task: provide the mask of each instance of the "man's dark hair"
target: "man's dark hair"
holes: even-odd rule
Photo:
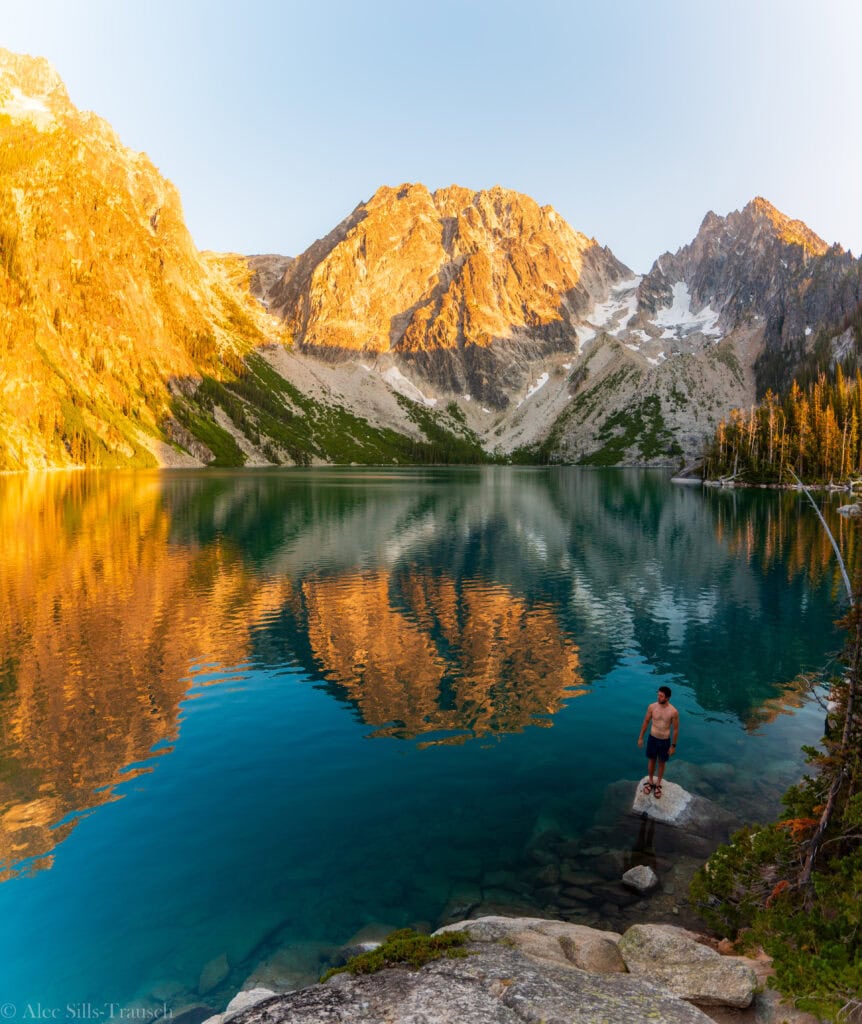
[[[672,693],[671,689],[667,686],[662,686],[658,688],[658,691],[666,695],[667,699],[670,700]]]

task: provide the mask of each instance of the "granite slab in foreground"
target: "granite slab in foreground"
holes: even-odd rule
[[[277,996],[260,995],[261,1001],[250,1007],[214,1018],[212,1024],[333,1024],[623,1024],[710,1024],[711,1018],[699,1008],[648,977],[628,973],[618,934],[565,923],[540,919],[490,917],[448,926],[445,930],[465,929],[470,937],[467,958],[437,960],[416,971],[392,967],[369,976],[337,975],[324,984]],[[679,928],[674,947],[677,968],[688,943],[695,961],[702,956],[702,947]],[[740,967],[740,974],[750,978],[749,1002],[755,992],[752,972]],[[660,937],[667,942],[666,928]]]

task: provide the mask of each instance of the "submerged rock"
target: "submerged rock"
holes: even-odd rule
[[[201,971],[198,984],[198,993],[203,996],[214,989],[228,977],[230,970],[227,955],[223,953],[209,961]]]
[[[752,1002],[757,981],[754,971],[734,958],[724,957],[701,943],[688,931],[668,925],[637,924],[630,927],[621,938],[618,947],[630,974],[648,977],[682,998],[706,1005],[717,1005],[745,1008]]]
[[[659,882],[658,878],[655,872],[651,867],[644,865],[637,865],[624,873],[621,880],[623,884],[644,895],[654,890],[658,886]]]
[[[264,988],[277,992],[283,992],[297,989],[316,983],[324,969],[331,965],[331,960],[323,961],[326,952],[317,941],[316,942],[294,943],[276,950],[258,963],[244,981],[243,988],[247,990]]]
[[[439,923],[446,924],[466,918],[481,904],[483,896],[480,886],[461,886],[451,892],[441,914]]]

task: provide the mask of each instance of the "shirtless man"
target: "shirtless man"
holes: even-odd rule
[[[657,702],[650,704],[647,709],[638,740],[638,747],[643,746],[643,739],[647,726],[651,723],[650,734],[647,740],[646,755],[648,759],[648,781],[644,783],[643,791],[646,796],[652,792],[658,800],[662,795],[661,784],[668,757],[675,752],[679,729],[679,717],[677,709],[670,704],[671,688],[662,685],[657,692]],[[658,767],[657,782],[653,779],[656,763],[658,759]],[[670,737],[672,727],[674,735],[672,741]]]

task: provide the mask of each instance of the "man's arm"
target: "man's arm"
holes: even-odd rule
[[[637,743],[639,747],[642,746],[644,734],[651,719],[651,715],[653,706],[651,703],[647,709],[641,728]]]
[[[672,719],[673,735],[672,742],[670,748],[671,750],[675,750],[677,743],[679,731],[679,715],[676,711]]]

